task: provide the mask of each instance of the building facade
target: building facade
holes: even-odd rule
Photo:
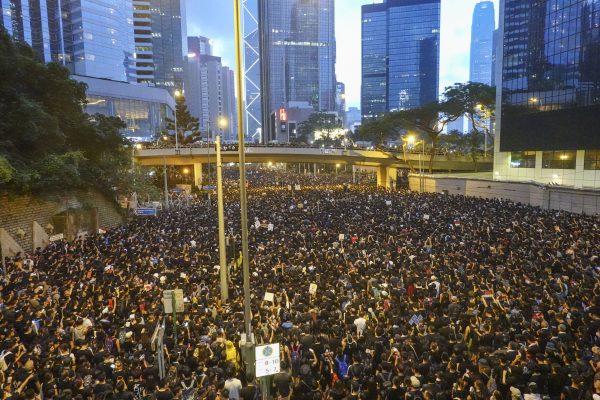
[[[362,5],[362,73],[361,108],[364,118],[374,118],[386,112],[414,108],[438,100],[439,69],[440,0],[387,0],[382,3]]]
[[[282,0],[275,2],[261,2],[261,17],[259,24],[262,46],[260,50],[262,65],[262,98],[264,111],[270,117],[283,108],[288,108],[290,103],[307,103],[317,112],[327,112],[336,111],[335,46],[335,32],[334,19],[335,9],[334,0]],[[277,134],[273,132],[264,132],[263,140],[276,140]]]
[[[233,70],[226,66],[222,66],[221,88],[222,88],[221,94],[223,106],[222,114],[226,123],[223,129],[223,140],[231,142],[237,141],[237,106],[235,90],[235,74]]]
[[[188,49],[188,56],[197,55],[213,55],[212,50],[212,40],[206,37],[200,36],[187,37]]]
[[[481,1],[475,5],[472,21],[470,53],[470,70],[469,81],[490,85],[492,81],[493,50],[495,25],[495,14],[494,3],[491,1]]]
[[[0,0],[0,26],[6,29],[9,34],[19,41],[28,43],[38,54],[40,59],[46,62],[52,61],[51,36],[52,21],[49,17],[53,5],[53,1],[43,0],[30,1],[28,0]]]
[[[186,44],[182,42],[186,32],[184,0],[121,0],[117,1],[91,0],[0,0],[0,23],[15,39],[28,43],[39,53],[41,60],[58,62],[69,68],[73,74],[167,88],[172,91],[183,86],[183,58],[187,51]]]
[[[123,133],[127,138],[136,141],[147,141],[156,140],[166,126],[166,118],[174,119],[175,101],[166,89],[131,84],[124,82],[73,75],[72,78],[87,85],[87,97],[86,112],[91,115],[98,113],[109,116],[118,117],[127,125]]]
[[[244,82],[245,94],[244,103],[244,134],[247,141],[254,142],[259,142],[263,140],[263,121],[268,121],[268,116],[265,115],[266,111],[262,108],[263,102],[262,94],[263,90],[262,86],[265,79],[263,76],[265,72],[261,60],[261,52],[265,47],[265,35],[261,33],[259,21],[264,18],[266,0],[242,0],[242,24],[244,71]]]
[[[183,89],[184,63],[184,58],[187,54],[187,32],[185,8],[185,0],[151,0],[152,48],[155,67],[154,75],[156,86],[167,88],[172,94],[177,89]]]
[[[346,91],[345,84],[341,82],[337,82],[336,99],[336,109],[338,117],[342,122],[343,126],[345,126],[347,121],[346,116]]]
[[[495,151],[494,174],[496,179],[511,180],[532,180],[548,184],[556,184],[578,187],[600,187],[600,136],[597,132],[600,121],[600,0],[549,0],[530,2],[515,0],[502,0],[501,5],[501,17],[500,35],[503,39],[503,46],[498,47],[498,59],[503,68],[497,68],[498,108],[497,134],[495,138]]]

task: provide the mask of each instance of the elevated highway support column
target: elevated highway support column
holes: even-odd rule
[[[397,168],[384,166],[378,166],[377,169],[377,186],[382,188],[389,189],[393,189],[396,187],[397,173]]]
[[[194,185],[201,187],[202,185],[202,164],[200,163],[194,163],[193,168],[194,166],[193,171]]]

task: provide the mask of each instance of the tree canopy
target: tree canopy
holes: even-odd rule
[[[125,179],[119,179],[119,174],[127,174],[131,154],[123,147],[127,143],[119,131],[126,126],[120,119],[101,115],[90,116],[85,113],[86,85],[70,79],[68,70],[57,63],[46,64],[39,60],[37,54],[27,45],[13,40],[4,30],[0,29],[0,113],[0,187],[3,192],[23,193],[94,187],[106,191]]]
[[[174,119],[166,118],[167,124],[166,129],[162,134],[167,137],[170,143],[175,143],[175,132],[177,129],[177,139],[180,144],[188,143],[192,143],[201,139],[201,136],[199,128],[199,119],[191,115],[186,104],[186,100],[184,96],[176,96],[176,122]],[[205,135],[210,137],[210,132]]]

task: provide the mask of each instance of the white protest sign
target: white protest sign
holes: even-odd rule
[[[340,235],[339,233],[339,240],[342,241],[345,239],[345,235],[341,233]]]
[[[385,202],[387,206],[391,206],[392,204],[392,202],[388,200],[385,201]]]
[[[271,223],[269,223],[268,226],[268,231],[273,231],[274,229],[274,225]]]
[[[424,220],[429,220],[430,218],[431,217],[427,214],[426,213],[423,217]]]
[[[255,349],[255,375],[257,378],[276,374],[280,372],[280,356],[279,343],[275,343],[263,346],[257,346]]]
[[[255,228],[258,229],[259,229],[261,224],[260,225],[260,221],[256,220],[254,226],[255,224]]]
[[[316,295],[317,288],[318,288],[317,284],[313,283],[311,283],[309,287],[309,294],[314,295]]]
[[[295,190],[297,191],[301,190],[301,186],[297,184],[295,186]]]
[[[267,301],[274,302],[274,293],[266,292],[264,296],[264,301]]]

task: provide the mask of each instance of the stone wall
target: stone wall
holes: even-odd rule
[[[600,191],[576,189],[571,188],[543,185],[531,182],[515,182],[497,181],[486,179],[479,179],[455,177],[446,177],[424,176],[424,191],[484,198],[500,198],[540,207],[544,209],[553,209],[592,215],[600,213]],[[419,175],[410,175],[409,180],[409,186],[411,190],[418,191],[420,186]]]
[[[32,251],[33,222],[35,221],[45,229],[55,216],[68,210],[74,212],[88,211],[94,215],[98,227],[115,227],[123,222],[123,217],[115,202],[96,192],[78,191],[62,194],[55,194],[43,196],[0,196],[0,228],[4,228],[25,251]]]

